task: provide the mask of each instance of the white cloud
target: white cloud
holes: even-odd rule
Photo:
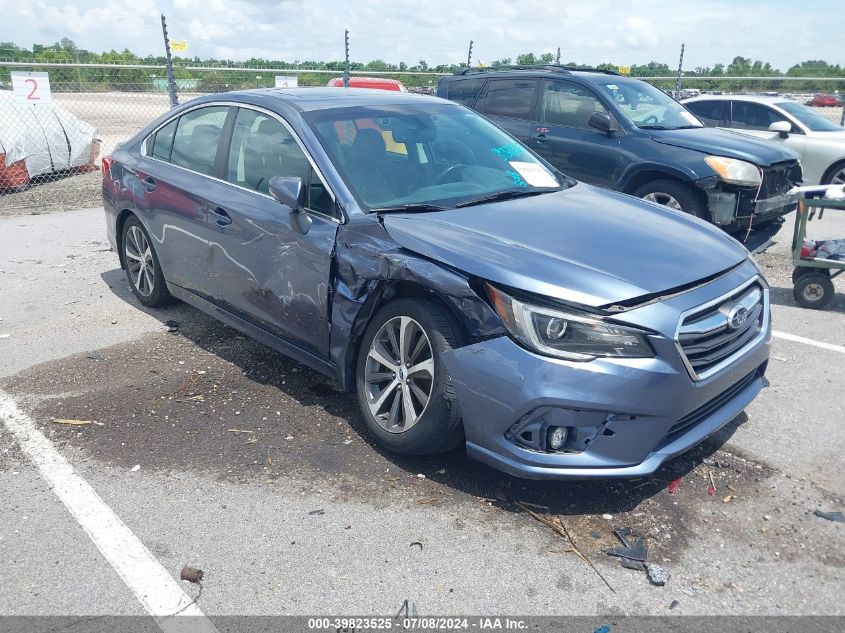
[[[424,59],[431,64],[464,61],[469,40],[474,40],[474,58],[488,61],[527,52],[554,52],[560,45],[563,60],[594,64],[606,61],[622,64],[641,63],[656,60],[675,66],[681,42],[686,42],[685,67],[729,63],[735,55],[757,57],[783,69],[803,59],[825,59],[833,63],[845,64],[845,53],[841,46],[841,0],[821,0],[803,5],[799,14],[788,0],[746,0],[742,3],[717,0],[600,0],[577,3],[557,3],[546,0],[429,0],[424,4],[416,0],[140,0],[106,3],[100,0],[33,0],[17,4],[15,18],[0,23],[0,40],[11,40],[23,46],[51,42],[68,35],[81,47],[96,50],[127,47],[143,55],[161,53],[159,13],[166,13],[171,37],[189,40],[191,55],[245,59],[255,56],[292,61],[341,59],[343,55],[343,28],[349,26],[352,57],[359,62],[379,58],[394,62]]]

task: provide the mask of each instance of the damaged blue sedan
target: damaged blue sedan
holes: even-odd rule
[[[669,208],[577,182],[560,173],[478,113],[438,98],[373,90],[273,89],[209,95],[171,110],[103,160],[103,193],[109,237],[137,299],[148,307],[162,307],[175,297],[328,376],[357,395],[363,417],[376,440],[391,451],[406,454],[437,454],[464,445],[471,456],[517,476],[533,478],[630,477],[652,474],[664,461],[692,447],[736,417],[762,389],[770,342],[769,287],[740,243],[701,220]]]

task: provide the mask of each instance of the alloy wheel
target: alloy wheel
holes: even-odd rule
[[[384,323],[373,338],[365,364],[364,378],[367,403],[372,416],[382,428],[391,433],[404,433],[417,423],[426,409],[434,387],[435,370],[432,346],[426,333],[418,322],[408,316],[397,316]]]
[[[145,297],[149,297],[154,292],[155,265],[151,248],[142,230],[137,225],[129,226],[126,236],[124,249],[125,261],[130,279],[138,293]]]
[[[679,211],[684,211],[678,200],[668,193],[660,192],[653,192],[644,196],[643,199],[652,202],[666,206]]]
[[[843,168],[834,174],[831,180],[831,184],[835,184],[840,185],[845,184],[845,168]]]

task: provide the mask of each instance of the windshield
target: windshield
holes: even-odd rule
[[[435,210],[450,209],[499,194],[495,200],[559,190],[565,182],[514,139],[476,113],[457,105],[434,103],[408,105],[348,107],[305,112],[304,116],[350,189],[362,205],[369,210]]]
[[[779,107],[791,115],[810,130],[823,132],[830,131],[835,131],[842,132],[845,128],[830,121],[801,104],[790,101],[783,101],[776,104]]]
[[[621,82],[607,81],[601,85],[603,89],[615,103],[618,109],[636,126],[645,129],[675,129],[703,127],[702,123],[689,111],[665,93],[650,84],[639,81],[627,81]]]

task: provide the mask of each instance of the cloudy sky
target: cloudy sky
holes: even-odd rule
[[[656,60],[676,65],[681,41],[686,42],[685,68],[729,62],[736,55],[763,59],[784,70],[797,62],[814,58],[845,65],[843,0],[811,0],[798,4],[787,0],[276,0],[0,0],[0,41],[14,41],[23,47],[70,37],[81,47],[96,51],[129,48],[140,54],[161,53],[160,14],[166,13],[172,38],[189,40],[189,55],[245,60],[253,56],[291,61],[342,59],[344,27],[350,28],[351,56],[356,62],[376,59],[413,64],[424,58],[430,65],[465,61],[468,41],[474,39],[474,62],[514,56],[522,52],[553,52],[560,45],[563,60],[594,64],[607,61],[621,65]]]

